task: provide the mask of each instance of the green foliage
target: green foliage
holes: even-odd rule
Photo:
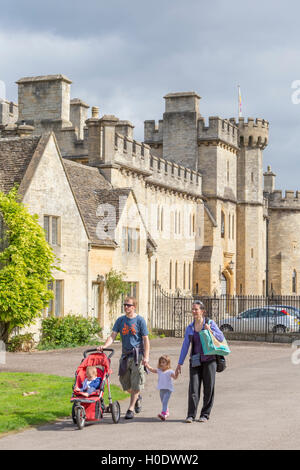
[[[74,383],[74,378],[42,374],[6,372],[1,372],[0,377],[0,434],[43,424],[64,417],[71,416],[72,404],[69,402],[72,394],[72,387]],[[111,392],[113,401],[118,400],[122,400],[128,397],[127,393],[120,390],[119,386],[111,385]],[[108,405],[107,387],[105,387],[104,400]]]
[[[51,273],[54,268],[55,255],[46,241],[44,231],[38,223],[37,215],[31,216],[24,205],[18,202],[17,189],[13,188],[8,195],[0,191],[0,215],[3,219],[5,228],[4,249],[0,253],[0,339],[7,343],[9,333],[13,328],[28,326],[37,318],[48,304],[53,295],[48,288],[48,284],[52,277]]]
[[[111,269],[107,275],[106,274],[106,279],[105,284],[108,294],[108,302],[110,309],[110,315],[112,321],[117,311],[118,304],[122,296],[127,294],[128,290],[128,283],[123,280],[124,273]]]
[[[25,333],[27,334],[17,335],[10,338],[7,347],[8,352],[27,351],[31,350],[34,344],[33,335],[32,333]]]
[[[95,336],[99,334],[101,330],[101,328],[96,318],[85,318],[81,316],[73,315],[67,315],[63,317],[50,317],[42,319],[42,338],[38,349],[50,349],[79,346],[87,344],[92,344]],[[97,338],[97,344],[99,344],[99,338]]]

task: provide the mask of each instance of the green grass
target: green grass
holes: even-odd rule
[[[69,402],[72,394],[72,387],[74,383],[74,378],[42,374],[6,372],[0,372],[0,434],[23,429],[32,426],[40,425],[49,422],[54,421],[59,418],[71,416],[71,412],[72,404]],[[115,385],[111,385],[112,401],[125,399],[129,395]],[[107,387],[105,387],[105,392],[104,397],[105,401],[108,405],[107,392]],[[23,393],[34,392],[38,392],[35,395],[23,396]]]

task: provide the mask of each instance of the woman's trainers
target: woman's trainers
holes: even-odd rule
[[[204,423],[208,421],[208,418],[204,416],[203,416],[199,418],[199,422]]]
[[[194,420],[194,418],[189,416],[189,417],[186,418],[185,422],[188,423],[192,423]]]
[[[166,419],[166,417],[164,413],[163,412],[159,414],[158,413],[158,418],[159,418],[163,421],[167,420]]]

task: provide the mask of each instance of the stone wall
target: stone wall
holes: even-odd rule
[[[88,240],[86,232],[71,190],[64,171],[62,163],[58,155],[54,139],[50,138],[40,162],[33,177],[29,188],[24,196],[23,202],[29,209],[30,213],[38,215],[40,224],[43,228],[43,215],[52,215],[60,218],[60,224],[61,242],[57,245],[52,247],[55,254],[59,260],[57,264],[63,271],[54,270],[53,275],[55,279],[64,281],[63,294],[64,314],[72,313],[87,316],[88,310]]]

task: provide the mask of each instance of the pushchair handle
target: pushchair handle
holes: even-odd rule
[[[94,352],[101,354],[103,353],[101,352],[96,349],[87,349],[89,350],[85,350],[83,354],[84,358],[86,358],[89,353],[96,353]],[[103,352],[108,351],[110,351],[110,355],[109,353],[108,358],[109,360],[114,354],[114,349],[109,348],[105,348],[104,350],[103,348]]]

